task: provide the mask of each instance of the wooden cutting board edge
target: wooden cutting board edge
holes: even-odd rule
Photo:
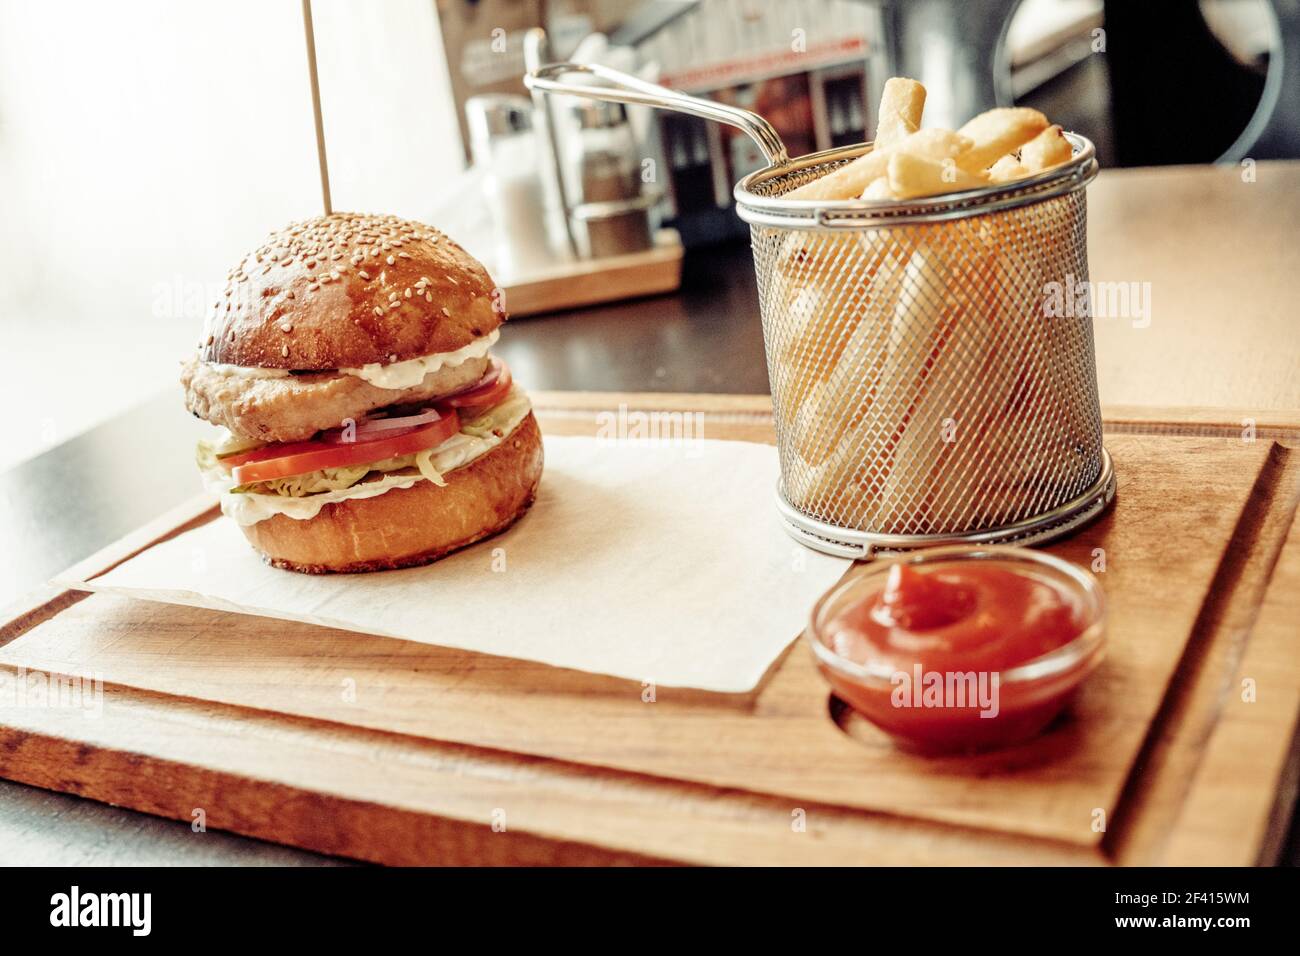
[[[807,843],[823,848],[816,861],[825,858],[826,836],[838,848],[851,850],[855,847],[878,849],[880,840],[897,851],[838,862],[914,862],[928,857],[930,862],[1019,862],[1054,863],[1155,862],[1151,857],[1141,858],[1136,849],[1148,849],[1157,839],[1149,834],[1169,832],[1169,814],[1134,813],[1142,822],[1120,826],[1118,834],[1103,841],[1104,856],[1073,848],[984,831],[965,831],[959,827],[890,818],[876,814],[832,808],[814,808],[809,818],[827,829],[820,840],[812,822],[806,832],[814,835]],[[534,822],[529,833],[513,832],[515,841],[505,841],[488,825],[485,841],[462,860],[468,862],[490,862],[506,842],[518,843],[511,858],[531,862],[762,862],[743,848],[755,846],[754,835],[748,828],[732,843],[720,838],[713,846],[686,853],[680,844],[669,842],[661,859],[645,854],[645,830],[640,831],[640,849],[618,846],[618,819],[626,826],[627,816],[616,817],[602,849],[591,845],[590,835],[572,834],[560,819]],[[616,410],[620,404],[644,410],[694,410],[708,407],[707,416],[724,416],[728,421],[747,420],[770,429],[770,403],[766,396],[622,394],[598,393],[540,393],[534,396],[540,415],[562,421],[566,414],[587,418],[595,411]],[[187,502],[73,567],[68,574],[99,574],[153,544],[211,517],[214,507],[205,495]],[[226,821],[209,817],[209,825],[308,848],[386,862],[415,862],[405,857],[412,845],[429,846],[423,839],[414,844],[408,839],[393,841],[390,852],[377,853],[341,846],[297,830],[287,832],[284,813],[269,815],[250,810]],[[1216,766],[1237,751],[1232,743],[1244,733],[1240,720],[1215,728],[1208,748],[1185,789],[1183,802],[1163,805],[1193,816],[1208,812],[1202,804],[1214,806],[1211,791],[1220,778]],[[0,646],[86,595],[58,588],[46,588],[0,619]],[[1285,627],[1276,620],[1294,607],[1291,595],[1276,596],[1277,581],[1268,587],[1272,561],[1258,584],[1259,591],[1268,586],[1265,610],[1260,615],[1270,641],[1255,652],[1255,641],[1247,642],[1248,654],[1240,666],[1267,664],[1278,657],[1278,645],[1285,646]],[[5,760],[4,775],[54,789],[63,789],[110,802],[123,802],[111,784],[114,774],[106,775],[103,788],[52,779],[39,768],[40,761],[15,763],[11,758]],[[1119,422],[1116,430],[1203,434],[1206,427],[1222,430],[1241,428],[1241,420],[1231,411],[1216,416],[1198,416],[1195,421],[1181,423],[1166,416]],[[1162,748],[1171,753],[1201,752],[1185,726],[1168,735],[1163,721],[1150,734],[1160,745],[1143,756],[1154,761]],[[705,806],[741,798],[762,803],[765,798],[758,794],[710,793],[711,787],[656,779],[655,783],[676,790],[694,791]],[[52,726],[15,729],[26,741],[46,741],[42,746],[55,747],[72,745],[75,728]],[[1273,746],[1262,756],[1276,766],[1281,791],[1274,802],[1284,801],[1288,769],[1295,766],[1288,746]],[[1281,414],[1259,421],[1261,436],[1276,430],[1280,437],[1290,437],[1300,417]],[[429,806],[416,820],[407,821],[407,830],[429,825],[417,822],[429,816],[458,820],[471,830],[482,830],[482,821],[466,820]],[[1271,515],[1270,526],[1282,524],[1272,556],[1277,560],[1289,522],[1282,522],[1287,502],[1262,510]],[[1252,861],[1267,862],[1269,851],[1264,833],[1252,858],[1249,839],[1234,845],[1236,857],[1246,856]],[[128,765],[145,761],[162,771],[175,763],[158,754],[122,753]],[[190,819],[184,808],[137,805],[137,809],[179,819]],[[253,768],[232,769],[225,775],[228,785],[254,780]],[[1183,862],[1191,850],[1186,848],[1187,840],[1176,841],[1167,861]],[[781,847],[779,859],[797,859],[803,856],[797,843]],[[649,805],[623,806],[620,811],[641,814],[634,819],[648,819]],[[1282,555],[1290,562],[1300,560],[1300,545],[1293,545]],[[678,792],[671,801],[678,810],[692,801]],[[1273,456],[1284,464],[1291,453],[1279,445]],[[322,805],[306,816],[319,824]],[[400,808],[394,808],[394,826],[401,830]],[[597,771],[625,778],[639,776],[617,771]],[[113,694],[149,694],[123,687]],[[459,837],[451,844],[464,851],[469,846]],[[883,826],[888,829],[863,842],[858,841]],[[541,758],[524,758],[542,764],[563,764]],[[255,786],[248,791],[246,801],[256,803]],[[1172,770],[1176,761],[1166,759],[1161,765]],[[435,844],[442,846],[448,835],[442,832]],[[530,834],[543,842],[537,845],[526,839]],[[1276,843],[1276,822],[1269,828]],[[711,831],[719,828],[718,820],[710,822]],[[315,793],[314,800],[326,799],[326,794]],[[1290,516],[1294,516],[1295,502],[1290,500]],[[303,799],[311,797],[311,789],[304,789]],[[581,773],[591,773],[591,768],[579,767]],[[789,801],[779,801],[784,813]],[[1300,533],[1292,531],[1292,538],[1300,538]],[[473,751],[459,745],[446,746]],[[341,805],[336,812],[348,812]],[[1276,494],[1267,499],[1276,503]]]
[[[1300,537],[1300,453],[1274,441],[1214,577],[1210,595],[1201,610],[1186,649],[1126,785],[1102,843],[1103,852],[1118,863],[1188,862],[1179,829],[1188,805],[1205,802],[1201,792],[1217,788],[1225,776],[1236,779],[1234,749],[1207,745],[1225,731],[1218,721],[1231,704],[1232,680],[1250,657],[1256,673],[1278,674],[1277,684],[1269,690],[1287,700],[1300,692],[1300,673],[1280,651],[1275,624],[1265,621],[1265,637],[1257,648],[1255,639],[1264,603],[1300,607],[1275,573],[1284,557],[1288,569],[1299,566],[1300,546],[1283,549],[1288,537]],[[1225,840],[1224,816],[1216,826],[1206,826],[1202,809],[1198,823],[1218,838],[1219,861],[1243,865],[1271,860],[1281,846],[1266,847],[1262,832],[1251,839]],[[1249,752],[1266,766],[1285,766],[1294,750],[1294,733],[1254,742]],[[1279,770],[1273,794],[1252,794],[1246,805],[1255,808],[1259,819],[1275,820],[1290,813],[1291,804],[1281,805],[1285,790]],[[1240,719],[1229,736],[1240,743]],[[1293,724],[1300,711],[1300,699],[1291,708]],[[1291,657],[1295,656],[1295,628],[1292,624]],[[1234,634],[1250,635],[1248,640],[1234,640]]]

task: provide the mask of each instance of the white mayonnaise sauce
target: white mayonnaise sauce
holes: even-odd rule
[[[378,387],[393,390],[401,390],[419,385],[427,375],[446,367],[456,367],[471,359],[484,357],[499,337],[499,330],[494,330],[487,335],[475,339],[461,348],[453,351],[428,355],[389,364],[373,363],[356,368],[339,368],[337,372],[358,377]],[[207,362],[208,367],[219,374],[249,379],[282,378],[292,374],[286,369],[251,367]]]

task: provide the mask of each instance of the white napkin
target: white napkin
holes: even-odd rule
[[[778,467],[775,449],[762,444],[705,440],[673,442],[547,436],[545,470],[537,501],[529,513],[509,531],[423,568],[356,575],[310,576],[264,566],[232,521],[221,518],[160,544],[91,581],[60,581],[67,586],[310,623],[532,661],[662,685],[732,693],[750,691],[804,625],[814,600],[841,576],[849,562],[810,551],[785,536],[772,503]]]

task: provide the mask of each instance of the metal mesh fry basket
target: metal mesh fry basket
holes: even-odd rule
[[[949,543],[1036,543],[1066,534],[1102,512],[1115,495],[1114,471],[1103,445],[1090,310],[1076,290],[1088,288],[1085,188],[1098,172],[1093,145],[1072,133],[1073,158],[1054,169],[1008,184],[907,202],[792,200],[786,194],[871,150],[866,143],[791,160],[776,130],[760,116],[731,105],[693,97],[599,65],[559,63],[533,69],[524,82],[535,94],[561,94],[675,110],[737,127],[752,138],[770,165],[736,185],[737,212],[750,224],[781,470],[776,503],[788,531],[811,548],[849,557]],[[564,82],[566,74],[583,74],[583,83]]]
[[[791,201],[779,197],[867,150],[866,145],[810,156],[748,176],[735,189],[739,212],[751,229],[781,469],[778,506],[791,533],[815,548],[852,556],[960,541],[1037,542],[1068,532],[1102,511],[1114,495],[1114,474],[1103,446],[1092,332],[1087,306],[1075,294],[1088,279],[1085,186],[1096,174],[1092,145],[1073,136],[1074,160],[1028,181],[906,203]]]

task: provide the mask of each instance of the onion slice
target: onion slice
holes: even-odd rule
[[[321,433],[320,440],[330,444],[349,444],[355,442],[371,440],[380,437],[394,437],[440,420],[444,415],[437,408],[428,407],[415,414],[394,417],[364,418],[355,423],[353,432],[349,436],[349,429],[344,426],[327,430]]]

